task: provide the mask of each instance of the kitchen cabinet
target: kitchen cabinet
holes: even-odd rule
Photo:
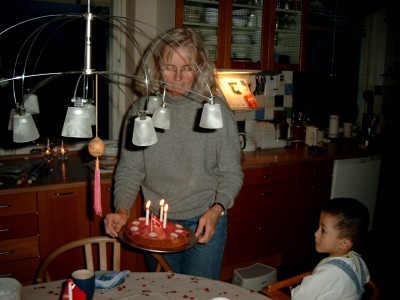
[[[129,246],[124,245],[126,244],[121,244],[121,270],[127,270],[146,271],[145,262],[142,253]],[[103,216],[110,212],[114,211],[113,202],[113,190],[111,181],[109,182],[103,182],[101,185],[101,197]],[[92,217],[90,217],[90,235],[95,236],[106,235],[104,227],[103,217],[96,215],[92,209]],[[131,218],[136,218],[141,216],[143,205],[142,199],[139,193],[130,213]]]
[[[76,187],[52,189],[38,192],[39,229],[40,235],[40,254],[42,259],[55,249],[69,242],[90,236],[88,213],[92,206],[91,201],[87,201],[87,189],[83,186],[76,186]],[[77,250],[72,250],[60,256],[50,267],[49,271],[54,279],[59,279],[63,278],[66,271],[70,273],[77,269],[80,269],[84,263],[83,255]]]
[[[318,227],[319,217],[318,211],[322,204],[330,199],[333,169],[333,160],[324,160],[320,161],[305,162],[299,164],[299,174],[296,180],[296,192],[293,210],[293,222],[290,238],[291,243],[290,248],[290,254],[285,257],[285,263],[291,263],[309,260],[316,256],[314,238],[314,233]]]
[[[0,196],[0,277],[13,277],[25,284],[30,283],[39,264],[39,242],[38,231],[37,210],[38,212],[36,192],[26,192]]]
[[[261,262],[273,266],[279,265],[282,259],[282,255],[288,251],[289,243],[288,237],[291,231],[292,209],[295,197],[297,165],[288,164],[280,165],[272,164],[267,167],[244,170],[244,183],[234,205],[228,212],[228,234],[221,274],[221,280],[231,281],[232,271],[237,268],[248,266],[255,262]]]
[[[309,0],[269,0],[269,15],[265,17],[270,22],[266,25],[268,29],[267,58],[267,64],[263,69],[272,70],[304,71],[305,67],[306,49],[305,49],[307,13],[309,5]]]
[[[277,0],[222,0],[218,1],[204,0],[176,0],[176,20],[175,25],[179,27],[184,26],[198,30],[202,36],[211,57],[215,61],[217,68],[224,69],[285,70],[303,70],[305,63],[304,39],[305,35],[305,25],[308,0],[293,0],[289,1]]]

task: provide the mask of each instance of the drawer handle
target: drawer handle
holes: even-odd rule
[[[107,191],[111,191],[113,189],[111,187],[107,187],[106,189]]]
[[[71,195],[75,192],[65,192],[63,193],[56,193],[53,195],[58,196],[62,196]]]
[[[0,208],[7,208],[11,207],[11,204],[2,204],[1,206],[0,204]]]
[[[267,179],[272,177],[275,175],[272,173],[266,175],[262,175],[262,178]]]
[[[2,228],[4,229],[0,229],[0,232],[7,232],[13,230],[10,228]]]
[[[0,274],[0,278],[8,277],[12,277],[15,275],[13,273],[9,273],[7,274]]]
[[[261,193],[261,196],[268,196],[273,194],[273,192],[272,191],[269,191]]]
[[[15,250],[10,250],[8,251],[0,251],[0,255],[8,255],[13,253],[14,251]]]

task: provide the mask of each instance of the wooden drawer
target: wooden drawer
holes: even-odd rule
[[[311,210],[318,209],[321,204],[325,201],[330,200],[331,186],[331,177],[320,177],[316,178],[299,179],[297,182],[297,188],[294,209],[296,210],[294,211]]]
[[[39,257],[39,243],[38,236],[34,236],[32,237],[28,237],[10,240],[0,241],[0,263],[29,258]]]
[[[299,178],[315,177],[326,176],[332,176],[333,172],[333,160],[323,160],[319,161],[316,161],[306,162],[299,164]]]
[[[23,193],[1,196],[0,197],[0,217],[10,216],[17,215],[32,213],[37,213],[37,201],[36,192],[30,193]]]
[[[33,214],[29,214],[13,216],[0,218],[0,240],[14,239],[17,238],[29,236],[34,236],[38,234],[38,228],[37,213]]]
[[[290,213],[286,215],[276,215],[272,217],[246,222],[229,224],[228,229],[228,234],[225,253],[225,259],[228,264],[239,264],[248,261],[253,261],[260,258],[282,253],[286,251],[290,245],[288,237],[292,217]]]
[[[241,190],[232,208],[230,209],[228,214],[229,222],[239,222],[248,221],[259,218],[265,218],[274,215],[290,212],[292,209],[295,196],[295,190],[296,186],[294,180],[290,181],[266,184],[249,186],[244,186]]]
[[[289,164],[287,165],[273,165],[266,167],[254,169],[250,169],[244,170],[244,180],[243,185],[253,185],[267,183],[283,181],[295,179],[298,173],[298,164]]]
[[[17,279],[21,284],[26,285],[33,283],[33,279],[38,268],[40,262],[39,258],[32,258],[10,262],[0,263],[0,277],[11,277]]]

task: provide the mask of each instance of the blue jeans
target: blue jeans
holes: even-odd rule
[[[207,244],[197,244],[192,248],[186,251],[174,253],[163,254],[163,256],[168,262],[174,272],[184,274],[214,279],[219,279],[222,260],[226,242],[227,230],[227,213],[219,219],[215,233],[211,239]],[[191,229],[194,233],[197,229],[198,221],[200,216],[185,220],[169,220],[169,221],[180,224],[185,227]],[[156,267],[157,263],[154,258],[149,255],[145,255],[148,271],[154,271]]]

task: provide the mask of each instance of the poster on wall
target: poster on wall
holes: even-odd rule
[[[229,106],[233,110],[249,110],[258,109],[258,105],[257,101],[255,97],[251,91],[248,84],[246,80],[244,79],[232,77],[224,77],[219,79],[219,85],[222,92]]]

